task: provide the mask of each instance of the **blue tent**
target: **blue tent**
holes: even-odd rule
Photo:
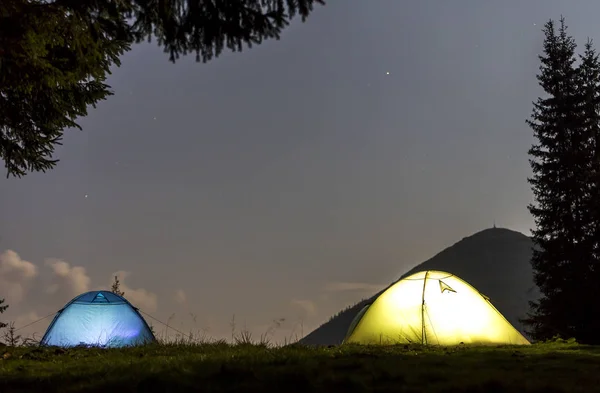
[[[145,344],[156,340],[151,330],[146,322],[135,307],[122,297],[108,291],[91,291],[78,296],[65,305],[53,319],[41,341],[41,345],[66,347],[82,345],[108,347],[121,347]]]

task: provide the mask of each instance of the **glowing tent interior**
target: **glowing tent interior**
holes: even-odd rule
[[[439,271],[422,271],[407,277],[392,285],[371,303],[361,310],[350,325],[344,342],[360,344],[388,344],[411,343],[438,345],[477,344],[495,344],[525,345],[530,344],[526,338],[510,324],[485,296],[463,280],[453,274]]]
[[[88,346],[119,347],[139,345],[151,342],[156,340],[150,328],[137,309],[124,298],[108,291],[91,291],[78,296],[65,305],[56,315],[48,328],[41,341],[42,345],[66,347],[82,345]]]

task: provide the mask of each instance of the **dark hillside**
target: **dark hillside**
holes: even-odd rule
[[[501,228],[492,228],[484,230],[466,238],[440,252],[432,258],[416,266],[401,276],[398,280],[421,270],[441,270],[455,274],[469,283],[486,295],[501,313],[518,329],[522,331],[524,327],[517,320],[523,317],[528,310],[528,301],[537,297],[538,293],[533,281],[533,275],[530,263],[533,244],[530,238],[519,232]],[[312,345],[328,345],[341,343],[352,320],[361,308],[378,296],[381,292],[342,311],[302,339],[302,343]]]

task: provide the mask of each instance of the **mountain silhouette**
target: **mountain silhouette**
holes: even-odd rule
[[[530,263],[533,245],[532,239],[521,233],[503,228],[494,227],[474,234],[445,249],[430,259],[414,267],[399,278],[395,282],[414,273],[425,270],[439,270],[449,272],[463,279],[489,298],[492,303],[516,329],[525,334],[524,327],[518,320],[525,317],[529,309],[528,301],[537,299],[539,291],[533,280],[533,273]],[[354,317],[365,305],[370,303],[386,289],[375,295],[339,312],[328,321],[302,339],[300,343],[308,345],[336,345],[341,343]]]

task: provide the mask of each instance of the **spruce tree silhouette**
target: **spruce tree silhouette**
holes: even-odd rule
[[[578,251],[581,256],[577,259],[576,272],[582,278],[577,286],[575,314],[575,320],[570,322],[575,325],[575,336],[579,341],[587,343],[600,344],[598,333],[600,329],[600,307],[596,301],[600,274],[600,95],[600,58],[590,38],[585,45],[578,69],[581,112],[579,138],[573,141],[581,151],[580,155],[582,159],[579,166],[575,166],[575,171],[582,175],[581,179],[583,191],[581,206],[577,216],[580,221],[583,239],[577,243]]]
[[[120,289],[120,280],[117,278],[119,277],[115,275],[114,278],[114,280],[111,287],[111,292],[119,296],[121,296],[123,297],[125,293]]]
[[[596,297],[599,274],[598,237],[597,192],[597,166],[592,159],[599,155],[593,140],[598,140],[600,81],[600,64],[590,42],[586,46],[581,65],[576,68],[575,41],[568,34],[564,18],[561,18],[558,32],[552,19],[545,26],[544,54],[540,58],[542,65],[538,79],[546,95],[535,102],[532,117],[528,122],[537,140],[529,151],[533,175],[529,180],[536,201],[528,207],[536,223],[532,238],[537,247],[533,252],[532,263],[535,281],[541,292],[541,299],[530,303],[532,311],[524,321],[529,327],[531,336],[537,340],[545,340],[557,335],[567,338],[575,338],[583,342],[598,342],[599,315]]]
[[[30,172],[45,172],[55,167],[58,161],[52,158],[56,146],[61,144],[64,128],[81,128],[76,122],[77,118],[88,115],[86,109],[113,94],[105,81],[112,65],[120,66],[119,57],[135,43],[154,38],[167,54],[170,61],[174,62],[182,56],[194,53],[198,62],[206,62],[218,56],[227,48],[232,51],[238,51],[269,39],[279,39],[281,32],[295,16],[300,16],[303,22],[313,10],[315,4],[326,4],[322,0],[55,0],[1,0],[0,5],[0,158],[4,161],[8,176],[21,177]]]

